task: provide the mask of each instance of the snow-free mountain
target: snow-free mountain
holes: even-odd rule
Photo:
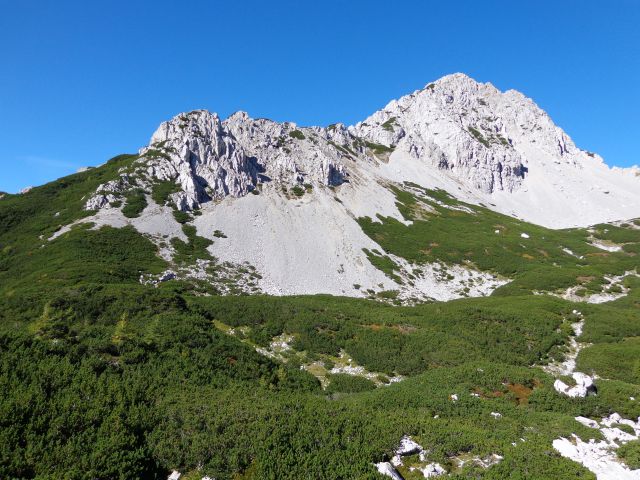
[[[224,120],[204,110],[184,113],[160,125],[145,148],[17,194],[0,194],[0,387],[0,478],[85,478],[230,479],[370,478],[404,480],[431,478],[640,479],[640,232],[639,169],[609,169],[597,155],[579,149],[532,101],[514,91],[504,93],[458,73],[427,85],[352,126],[307,127],[252,118],[241,111]]]
[[[392,255],[400,278],[410,277],[415,280],[401,284],[372,264],[367,252],[383,252],[376,239],[364,233],[357,219],[394,218],[406,224],[412,223],[400,213],[393,187],[410,185],[445,192],[464,204],[455,207],[474,215],[473,204],[545,227],[567,228],[640,217],[640,169],[609,168],[598,155],[581,149],[530,99],[515,90],[501,92],[489,83],[478,83],[462,73],[443,78],[395,101],[354,126],[302,127],[292,123],[253,118],[240,111],[223,120],[205,109],[181,114],[160,125],[134,165],[100,188],[86,201],[86,209],[98,212],[87,220],[119,226],[130,224],[156,240],[166,258],[173,256],[166,238],[185,238],[168,205],[185,212],[196,212],[192,222],[198,235],[215,241],[208,249],[220,261],[235,265],[248,264],[258,272],[257,290],[272,294],[327,293],[360,296],[366,291],[400,290],[403,297],[442,299],[485,295],[509,280],[466,265],[447,265],[445,275],[440,264],[419,265]],[[126,219],[120,210],[122,196],[134,188],[150,189],[161,181],[176,184],[165,206],[151,201],[138,218]]]

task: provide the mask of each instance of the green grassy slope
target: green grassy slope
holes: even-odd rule
[[[391,253],[417,264],[432,262],[467,265],[514,279],[495,293],[499,295],[514,295],[539,291],[552,291],[580,284],[584,285],[584,293],[600,291],[606,274],[618,275],[638,267],[636,255],[640,245],[640,230],[606,225],[595,226],[592,231],[584,229],[552,230],[494,212],[485,207],[467,204],[456,200],[442,190],[429,190],[410,183],[401,188],[391,187],[397,198],[397,205],[404,218],[412,222],[409,226],[391,217],[379,217],[374,221],[368,217],[359,218],[359,222],[363,230],[385,250],[378,255],[377,267],[393,276],[393,262],[379,262],[384,255]],[[624,244],[622,252],[605,252],[589,244],[592,238]]]
[[[553,378],[535,366],[562,357],[575,304],[551,296],[530,294],[531,290],[574,285],[582,276],[587,288],[597,289],[602,275],[634,268],[639,231],[624,227],[598,226],[592,235],[625,244],[625,252],[606,254],[586,244],[587,230],[549,231],[473,206],[475,214],[443,207],[434,200],[460,206],[440,192],[396,190],[403,214],[415,222],[409,227],[385,218],[380,225],[361,218],[362,227],[388,252],[416,261],[466,262],[516,279],[492,297],[401,307],[365,300],[332,297],[198,296],[188,283],[170,281],[156,288],[138,284],[140,273],[160,272],[165,266],[152,243],[131,228],[75,228],[49,243],[46,239],[60,227],[86,215],[82,199],[135,157],[121,156],[99,168],[62,179],[27,193],[0,198],[0,392],[0,478],[164,478],[174,467],[193,479],[206,475],[219,479],[380,478],[372,464],[389,457],[402,435],[409,434],[431,451],[430,459],[451,466],[454,454],[503,455],[503,462],[485,471],[469,465],[456,473],[458,478],[524,478],[557,479],[595,478],[580,466],[559,456],[550,446],[553,439],[575,433],[585,440],[599,434],[576,423],[574,415],[602,416],[615,411],[630,418],[640,416],[640,405],[628,397],[640,397],[640,382],[635,361],[640,333],[640,282],[627,278],[628,296],[604,305],[579,305],[586,318],[583,340],[594,343],[577,358],[580,368],[607,376],[598,382],[598,396],[569,400],[553,391]],[[344,352],[364,368],[381,376],[404,375],[403,382],[375,388],[373,382],[333,373],[326,391],[301,362],[328,362]],[[282,361],[259,354],[254,347],[266,348],[281,334],[291,335],[293,352]],[[243,332],[244,337],[229,334],[220,325]],[[155,193],[164,199],[172,186]],[[580,259],[562,252],[569,247]],[[632,446],[625,455],[635,459]]]

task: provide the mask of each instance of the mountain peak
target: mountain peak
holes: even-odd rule
[[[159,126],[147,147],[140,150],[140,172],[136,174],[150,184],[157,181],[173,181],[180,187],[171,198],[180,209],[197,208],[208,201],[243,196],[262,189],[278,191],[306,185],[335,186],[365,178],[376,181],[406,181],[444,189],[468,202],[492,204],[499,211],[551,226],[569,226],[622,218],[637,205],[638,176],[621,169],[609,169],[598,155],[578,149],[567,134],[553,123],[549,116],[530,99],[515,90],[502,92],[489,83],[480,83],[463,73],[454,73],[428,84],[422,89],[392,101],[365,120],[349,127],[337,123],[328,127],[299,127],[294,123],[251,118],[245,111],[238,111],[222,121],[216,113],[201,109],[179,114]],[[109,204],[109,189],[104,186],[86,203],[89,210]],[[607,198],[584,193],[595,184],[597,192],[619,191],[619,199],[607,192]],[[109,188],[127,189],[127,179],[123,177]],[[551,198],[559,207],[551,212],[546,203]]]

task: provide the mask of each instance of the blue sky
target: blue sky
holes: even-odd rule
[[[96,165],[120,153],[133,152],[145,144],[158,124],[179,112],[205,107],[224,116],[243,109],[253,116],[321,125],[337,122],[354,123],[398,97],[448,73],[462,71],[480,81],[489,81],[501,89],[517,88],[535,100],[583,148],[601,153],[608,164],[625,166],[639,163],[640,112],[640,2],[636,0],[486,1],[261,1],[166,0],[144,1],[72,1],[0,0],[0,191],[12,192],[74,172],[79,166]]]

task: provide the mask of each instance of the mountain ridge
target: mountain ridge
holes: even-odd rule
[[[465,201],[477,204],[493,204],[497,211],[552,227],[580,226],[635,217],[640,205],[638,190],[640,169],[608,168],[600,156],[577,148],[569,136],[552,122],[548,115],[531,100],[515,90],[502,93],[489,83],[481,84],[463,74],[452,74],[388,104],[363,121],[348,127],[339,123],[325,127],[299,127],[294,123],[251,118],[246,112],[238,111],[222,121],[217,114],[202,110],[180,114],[161,124],[151,138],[150,145],[139,151],[149,161],[157,154],[147,174],[152,179],[177,181],[183,193],[174,196],[181,209],[191,209],[210,199],[245,196],[268,178],[289,185],[302,185],[308,181],[335,187],[362,168],[382,180],[416,181],[424,186],[441,188]],[[100,208],[109,202],[100,198],[89,201],[88,209]],[[549,209],[550,201],[558,207]],[[165,145],[172,150],[162,152]]]

